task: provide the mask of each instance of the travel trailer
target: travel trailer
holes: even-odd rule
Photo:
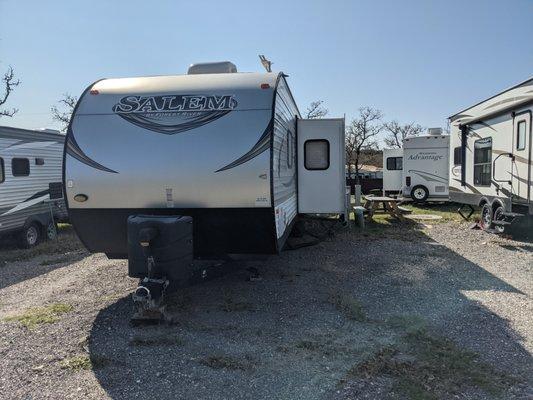
[[[299,213],[347,215],[344,176],[344,119],[302,120],[284,73],[239,73],[231,62],[192,65],[187,75],[107,79],[92,84],[80,97],[67,132],[65,159],[65,189],[70,219],[81,240],[91,252],[105,252],[109,258],[126,258],[130,257],[130,275],[142,278],[148,274],[148,268],[131,266],[143,254],[138,246],[156,246],[158,235],[166,244],[172,232],[181,238],[189,233],[192,250],[182,253],[193,258],[216,258],[237,254],[270,254],[280,252]],[[172,276],[170,269],[185,268],[177,262],[159,275]],[[143,231],[143,223],[151,228]]]
[[[533,105],[533,77],[523,82],[455,114],[449,118],[451,126],[451,136],[450,195],[451,200],[465,205],[482,207],[481,225],[484,229],[501,232],[511,225],[518,225],[532,228],[531,222],[533,211],[532,119]]]
[[[444,135],[441,128],[430,128],[427,135],[409,137],[404,139],[402,149],[384,149],[383,154],[384,176],[383,189],[386,195],[398,193],[405,198],[418,203],[447,201],[449,197],[448,189],[449,151],[449,135]]]
[[[48,130],[39,131],[0,126],[0,235],[13,234],[19,234],[21,244],[25,247],[31,247],[38,243],[41,239],[54,238],[56,233],[55,222],[67,219],[66,207],[63,200],[62,163],[64,142],[65,136],[56,131]]]

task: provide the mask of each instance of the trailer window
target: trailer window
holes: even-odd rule
[[[491,182],[492,174],[492,138],[483,138],[475,141],[474,146],[474,186],[490,186]]]
[[[12,161],[11,165],[12,169],[12,174],[14,177],[29,176],[30,172],[30,166],[29,159],[25,158],[13,158]]]
[[[454,166],[461,165],[462,165],[462,147],[460,146],[454,148],[454,152],[453,163]]]
[[[0,183],[3,183],[5,181],[4,166],[4,161],[1,157],[0,160]]]
[[[304,165],[307,170],[325,170],[329,168],[330,162],[330,150],[329,141],[322,139],[316,140],[307,140],[304,144]]]
[[[402,170],[403,168],[403,158],[401,157],[388,157],[386,160],[386,166],[387,170]]]
[[[520,121],[517,126],[517,150],[524,150],[526,146],[526,121]]]

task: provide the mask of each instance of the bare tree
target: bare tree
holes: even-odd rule
[[[306,111],[305,118],[309,119],[313,119],[322,118],[327,115],[329,111],[325,108],[322,106],[323,102],[322,100],[317,100],[319,101],[315,101],[311,102]]]
[[[4,94],[0,96],[0,117],[4,116],[5,117],[11,117],[19,110],[15,108],[9,109],[2,109],[3,106],[7,101],[10,95],[13,91],[15,87],[16,87],[20,84],[20,80],[15,79],[14,69],[10,66],[7,71],[2,78],[1,82],[4,87]]]
[[[383,125],[381,122],[383,115],[381,111],[370,107],[361,107],[359,110],[359,116],[351,121],[346,130],[346,160],[349,172],[354,166],[356,177],[356,182],[359,183],[359,170],[361,163],[361,155],[364,150],[377,149],[377,136],[383,129]]]
[[[51,111],[53,120],[57,121],[62,124],[61,131],[64,132],[66,131],[70,122],[71,117],[78,99],[78,98],[67,93],[65,93],[63,98],[57,102],[61,105],[61,109],[56,106],[51,106]]]
[[[402,125],[396,121],[390,121],[392,122],[385,123],[384,127],[387,132],[387,135],[384,139],[385,144],[389,147],[394,148],[402,148],[402,143],[405,138],[409,136],[416,136],[420,134],[424,131],[424,128],[420,125],[413,122]]]

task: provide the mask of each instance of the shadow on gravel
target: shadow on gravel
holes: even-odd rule
[[[350,373],[368,359],[401,341],[406,333],[386,321],[407,316],[425,321],[432,332],[449,338],[461,347],[477,353],[497,370],[516,375],[521,382],[531,370],[532,359],[521,343],[523,339],[510,327],[508,322],[465,296],[464,291],[489,291],[521,293],[513,287],[446,247],[423,235],[410,240],[405,234],[399,239],[381,239],[348,232],[339,234],[332,240],[250,264],[259,271],[262,281],[249,282],[242,271],[210,282],[185,289],[171,301],[170,310],[175,324],[149,327],[131,327],[128,322],[133,309],[130,297],[123,298],[100,312],[95,319],[90,336],[89,348],[95,376],[112,399],[294,399],[433,398],[407,395],[399,389],[400,397],[394,397],[393,378],[379,371],[363,378],[369,385],[350,386]],[[466,390],[457,382],[444,399]],[[469,398],[493,398],[481,391]]]
[[[61,230],[56,240],[43,242],[33,248],[27,249],[19,249],[14,241],[3,241],[0,247],[0,289],[16,284],[25,280],[31,279],[59,268],[65,267],[82,259],[89,254],[83,247],[76,235],[71,228],[67,228]]]

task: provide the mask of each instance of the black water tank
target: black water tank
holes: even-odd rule
[[[129,217],[127,222],[128,234],[128,271],[130,277],[143,278],[148,276],[146,249],[140,245],[142,233],[151,232],[153,237],[150,241],[150,246],[149,250],[155,261],[156,278],[166,277],[173,284],[187,284],[192,272],[193,254],[193,229],[192,218],[187,216],[134,215]]]

